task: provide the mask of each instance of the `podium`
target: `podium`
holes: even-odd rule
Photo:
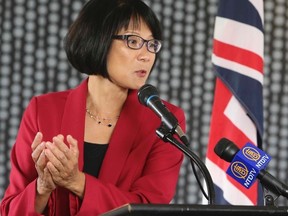
[[[224,216],[284,216],[288,216],[288,207],[261,206],[243,206],[221,205],[195,205],[173,204],[127,204],[120,207],[116,208],[101,215],[102,216],[165,216]]]

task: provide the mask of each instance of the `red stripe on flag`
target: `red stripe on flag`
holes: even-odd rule
[[[212,115],[211,124],[211,133],[209,139],[209,147],[207,150],[207,157],[211,161],[216,164],[225,172],[228,168],[230,163],[223,160],[215,154],[214,149],[215,146],[221,138],[225,137],[226,138],[237,144],[238,148],[242,148],[247,142],[251,142],[244,133],[237,128],[224,114],[224,111],[232,96],[232,94],[219,78],[216,79],[216,84],[214,100],[213,109],[213,113],[217,115]],[[251,201],[255,205],[257,205],[257,183],[253,184],[249,190],[239,184],[236,180],[227,175],[227,177],[232,184],[240,191],[245,194]],[[232,193],[234,191],[229,191]]]
[[[247,66],[256,70],[262,74],[263,74],[263,58],[258,55],[248,50],[243,49],[214,39],[214,45],[213,52],[216,56],[232,61],[236,62],[243,65]]]

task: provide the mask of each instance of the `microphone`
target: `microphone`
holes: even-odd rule
[[[228,162],[231,162],[230,166],[227,171],[230,176],[247,188],[251,186],[256,178],[260,180],[260,182],[265,188],[274,193],[288,198],[288,186],[281,182],[273,176],[268,172],[264,170],[271,158],[264,152],[251,143],[247,143],[241,150],[231,141],[223,137],[215,146],[214,151],[220,158]]]
[[[188,145],[188,140],[185,134],[181,128],[178,123],[178,121],[174,115],[169,111],[162,101],[159,96],[159,93],[156,87],[155,87],[150,84],[145,84],[139,89],[138,94],[138,98],[139,102],[149,108],[154,112],[155,112],[157,116],[161,118],[161,120],[164,124],[169,130],[171,132],[176,132],[176,133],[183,142],[187,145]]]

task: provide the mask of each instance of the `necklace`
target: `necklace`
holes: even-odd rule
[[[93,114],[90,110],[86,108],[86,112],[89,116],[91,118],[97,122],[99,126],[100,125],[106,126],[108,127],[112,127],[113,125],[113,120],[116,120],[120,117],[118,116],[117,116],[113,118],[103,118],[97,115],[97,116]]]

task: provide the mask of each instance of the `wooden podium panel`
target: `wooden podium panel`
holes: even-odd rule
[[[163,216],[223,216],[288,216],[288,207],[261,206],[243,206],[221,205],[193,205],[171,204],[135,204],[127,204],[103,214],[100,216]]]

